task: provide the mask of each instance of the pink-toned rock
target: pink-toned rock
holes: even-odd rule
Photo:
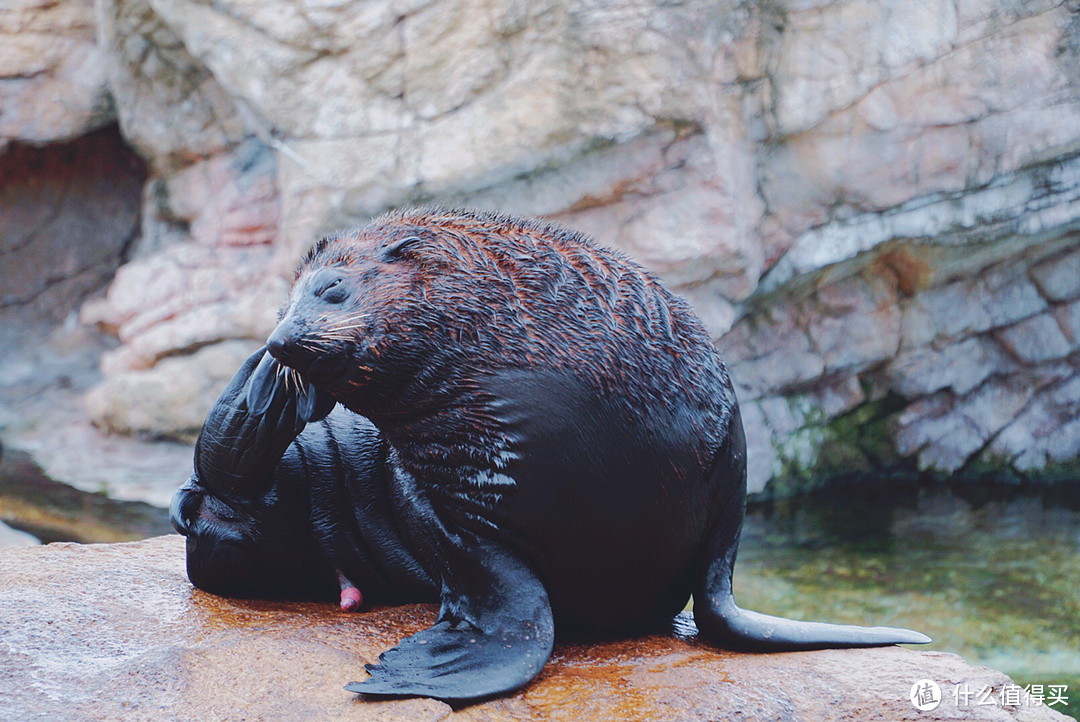
[[[230,339],[263,339],[275,325],[277,311],[287,294],[287,282],[276,274],[268,272],[273,251],[267,246],[208,247],[191,244],[181,244],[128,264],[121,269],[105,297],[83,306],[82,320],[113,331],[126,344],[104,358],[103,365],[107,376],[116,376],[126,371],[150,369],[162,358]]]
[[[177,535],[128,544],[96,545],[53,544],[41,548],[0,550],[0,681],[4,714],[14,719],[194,719],[521,720],[646,719],[929,720],[942,719],[1055,721],[1066,717],[1023,696],[1009,706],[958,705],[951,689],[961,684],[999,696],[1012,681],[1000,672],[967,664],[957,655],[892,648],[755,655],[722,651],[695,637],[690,621],[680,622],[677,636],[656,636],[587,645],[561,642],[539,677],[518,692],[456,711],[430,698],[368,702],[341,689],[344,683],[364,677],[363,664],[375,661],[379,652],[434,621],[434,606],[412,605],[345,614],[334,604],[226,600],[191,588],[184,573],[184,541]],[[918,712],[909,699],[913,685],[923,679],[935,680],[943,692],[940,706],[930,712]]]
[[[93,424],[112,433],[194,441],[206,416],[220,392],[241,364],[259,345],[260,341],[232,339],[205,346],[184,357],[163,358],[151,368],[129,371],[110,376],[87,393],[84,399],[87,413]]]
[[[265,147],[254,140],[239,145],[227,153],[217,154],[206,160],[196,162],[164,178],[164,189],[172,222],[181,221],[187,224],[191,242],[210,246],[237,246],[268,245],[277,240],[280,206],[276,177],[277,164],[274,155]]]
[[[788,240],[828,219],[838,203],[862,210],[885,209],[930,193],[958,191],[985,183],[993,177],[1041,160],[1040,150],[1075,137],[1080,130],[1080,107],[1058,103],[1059,93],[1074,81],[1061,51],[1061,29],[1069,24],[1069,9],[1046,1],[1012,5],[983,0],[958,9],[953,3],[937,0],[920,4],[900,20],[885,2],[846,2],[794,6],[784,13],[785,24],[770,64],[776,133],[787,140],[765,159],[763,192]]]
[[[987,429],[965,417],[966,399],[984,385],[1032,388],[1037,406],[1043,389],[1076,376],[1080,284],[1075,232],[1080,225],[1080,27],[1069,4],[1047,0],[926,0],[900,14],[880,0],[727,3],[585,0],[572,7],[554,0],[436,0],[407,4],[234,0],[212,3],[183,0],[17,0],[0,10],[0,141],[48,142],[113,119],[153,170],[142,192],[141,239],[124,246],[126,266],[104,300],[87,305],[82,318],[116,335],[121,346],[102,360],[105,382],[90,405],[119,420],[123,388],[163,410],[121,427],[173,434],[164,406],[172,402],[159,363],[205,388],[203,348],[263,338],[295,260],[316,237],[396,206],[430,201],[557,218],[633,255],[694,303],[727,358],[742,401],[784,399],[799,418],[748,411],[753,489],[815,457],[834,420],[866,403],[891,414],[953,398],[921,421],[889,419],[877,436],[934,468],[965,469],[976,456],[989,462]],[[1007,428],[1008,458],[1035,470],[1040,459],[1080,458],[1072,433],[1053,435],[1023,411]],[[49,283],[53,268],[26,274],[15,262],[3,288]],[[22,210],[47,217],[47,202]],[[1015,440],[1030,437],[1034,444],[1026,455]],[[1049,418],[1066,419],[1049,400]]]
[[[96,42],[93,0],[9,0],[0,9],[0,152],[9,141],[19,141],[35,144],[69,140],[94,130],[114,120],[115,114],[108,94],[106,56]]]

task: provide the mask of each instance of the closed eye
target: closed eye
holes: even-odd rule
[[[315,296],[320,297],[327,291],[338,286],[341,282],[341,278],[336,278],[322,286],[315,291]]]
[[[347,292],[344,286],[342,286],[342,278],[338,277],[329,281],[316,289],[314,295],[329,303],[340,303],[346,299]]]

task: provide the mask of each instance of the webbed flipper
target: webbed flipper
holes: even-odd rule
[[[279,384],[281,367],[271,355],[265,352],[265,348],[261,350],[258,362],[250,376],[245,397],[246,410],[253,416],[263,416],[270,406],[276,394],[284,390],[283,382]]]
[[[196,444],[194,463],[196,479],[217,494],[232,498],[251,498],[257,495],[286,450],[309,422],[321,420],[331,412],[336,402],[326,393],[287,374],[284,368],[262,348],[247,358],[223,390],[207,416]]]
[[[554,638],[554,624],[546,590],[530,568],[513,554],[491,542],[479,540],[469,546],[469,555],[454,555],[454,564],[463,563],[469,568],[454,568],[454,581],[444,582],[443,602],[438,621],[430,628],[406,638],[395,647],[380,655],[378,664],[365,666],[372,678],[346,685],[346,690],[363,694],[383,696],[422,696],[458,702],[483,698],[520,688],[538,674],[550,656]]]
[[[321,420],[331,413],[336,403],[331,396],[314,385],[301,379],[299,375],[282,365],[270,354],[265,351],[251,375],[246,392],[245,401],[247,411],[255,417],[264,415],[275,401],[290,395],[295,395],[297,419],[305,424]]]

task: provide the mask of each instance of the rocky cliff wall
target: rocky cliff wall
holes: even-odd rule
[[[191,437],[223,378],[270,329],[297,256],[319,233],[361,221],[392,206],[425,202],[475,205],[553,217],[631,253],[694,302],[728,358],[744,404],[753,490],[783,489],[827,473],[889,468],[1044,477],[1074,474],[1080,451],[1080,63],[1080,16],[1071,2],[988,0],[729,2],[442,0],[352,3],[303,0],[17,0],[0,12],[0,143],[58,143],[114,121],[151,170],[142,191],[140,239],[102,297],[84,305],[81,318],[117,336],[119,345],[102,359],[103,381],[88,395],[87,408],[97,425],[116,432]]]

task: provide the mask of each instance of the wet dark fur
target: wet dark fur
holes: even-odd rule
[[[421,694],[462,701],[513,689],[535,676],[550,652],[555,622],[595,631],[623,634],[667,621],[694,594],[697,623],[705,634],[725,646],[763,650],[875,645],[926,639],[909,631],[794,622],[738,609],[730,588],[745,498],[745,441],[731,382],[702,325],[686,303],[663,288],[656,278],[620,254],[555,225],[487,213],[434,209],[387,215],[364,228],[318,242],[300,265],[290,301],[267,345],[272,357],[348,408],[371,419],[386,445],[386,512],[398,534],[386,544],[404,547],[441,591],[439,622],[384,654],[369,680],[348,687],[369,694]],[[295,395],[281,390],[284,376],[265,362],[250,380],[251,398],[285,403],[285,419]],[[261,411],[253,415],[282,427],[282,411]],[[317,487],[340,471],[319,474]],[[228,436],[234,448],[249,442]]]
[[[484,213],[417,211],[385,217],[368,228],[317,244],[298,268],[296,289],[310,289],[340,278],[351,298],[328,311],[308,311],[303,304],[315,295],[295,294],[282,320],[290,342],[276,354],[351,409],[367,416],[390,438],[402,466],[419,479],[437,507],[440,521],[482,533],[520,527],[533,493],[502,479],[518,441],[494,405],[505,373],[534,373],[529,383],[543,375],[555,385],[582,384],[604,401],[603,417],[587,423],[611,423],[616,415],[626,424],[652,427],[657,438],[674,431],[687,462],[668,463],[666,486],[657,489],[679,529],[654,531],[670,537],[650,558],[644,549],[632,556],[634,572],[616,580],[611,559],[596,567],[581,562],[582,546],[639,543],[646,530],[626,530],[619,517],[604,529],[602,513],[592,512],[580,544],[560,543],[571,532],[552,519],[542,541],[523,531],[518,544],[530,544],[537,564],[566,584],[547,582],[559,615],[590,627],[619,629],[647,623],[681,608],[691,594],[693,572],[679,568],[676,580],[670,548],[681,532],[689,537],[682,556],[693,556],[725,487],[687,494],[686,484],[707,474],[731,427],[735,401],[728,377],[700,322],[686,303],[666,290],[657,279],[619,253],[557,226]],[[610,605],[612,586],[626,597],[615,609]],[[507,495],[528,496],[528,504],[512,504]],[[650,596],[654,589],[665,589],[663,602]],[[337,329],[352,326],[345,341]],[[556,569],[581,571],[555,575]]]
[[[195,586],[222,595],[257,598],[337,598],[336,570],[364,582],[364,594],[370,602],[436,601],[438,593],[429,577],[402,544],[390,510],[392,476],[386,458],[390,449],[367,418],[339,409],[323,420],[306,426],[296,415],[295,399],[284,393],[276,397],[261,417],[249,413],[244,399],[252,373],[263,354],[262,348],[239,369],[210,412],[196,446],[193,474],[173,497],[170,516],[175,529],[187,537],[187,572]]]

